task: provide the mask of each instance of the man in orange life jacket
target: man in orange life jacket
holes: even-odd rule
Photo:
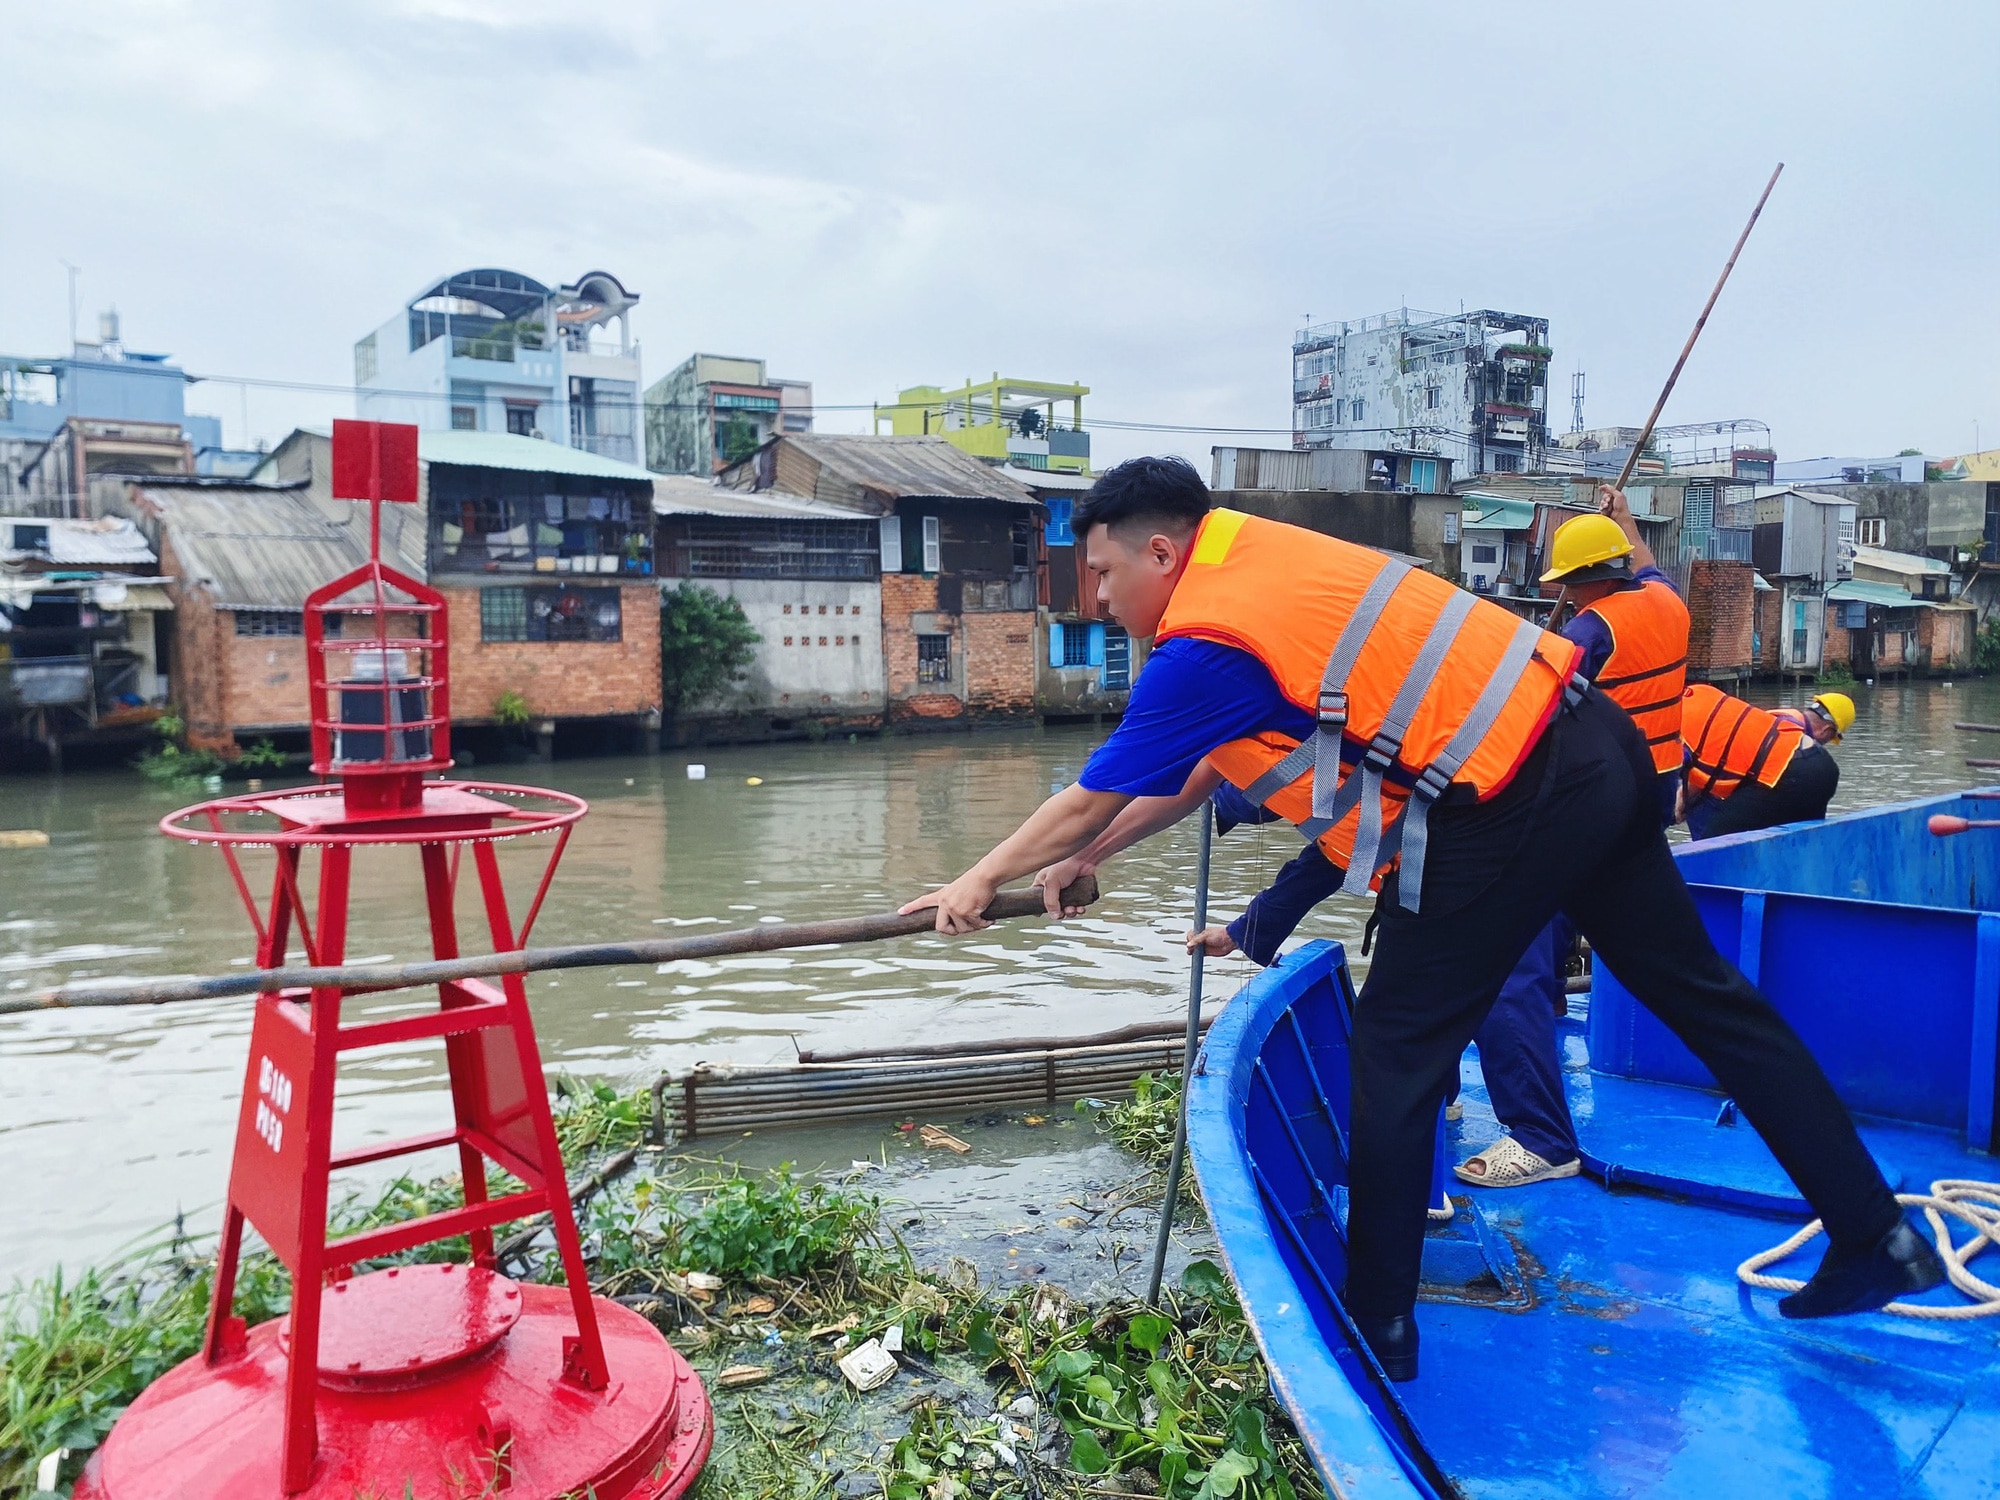
[[[1135,797],[1177,794],[1204,759],[1251,798],[1299,825],[1360,890],[1382,880],[1379,944],[1356,1010],[1353,1040],[1345,1306],[1392,1380],[1417,1374],[1416,1299],[1437,1115],[1459,1060],[1520,953],[1560,910],[1715,1074],[1825,1223],[1831,1246],[1810,1283],[1779,1306],[1791,1318],[1861,1311],[1943,1280],[1935,1252],[1909,1225],[1824,1074],[1792,1030],[1711,944],[1660,829],[1653,760],[1630,719],[1603,695],[1574,687],[1578,648],[1395,558],[1312,532],[1211,507],[1207,488],[1185,460],[1150,457],[1115,466],[1078,505],[1075,519],[1102,602],[1130,632],[1157,639],[1120,724],[1079,776],[957,880],[904,906],[935,909],[938,932],[973,932],[998,887],[1085,849]]]
[[[1582,650],[1577,671],[1628,712],[1648,743],[1662,828],[1674,822],[1681,756],[1679,732],[1689,618],[1677,591],[1638,532],[1623,493],[1607,486],[1600,489],[1601,514],[1574,517],[1557,530],[1545,582],[1560,581],[1578,611],[1561,632]],[[1515,1187],[1578,1175],[1581,1157],[1564,1090],[1555,1022],[1565,997],[1561,962],[1574,937],[1567,920],[1559,915],[1532,940],[1508,976],[1475,1039],[1488,1096],[1505,1135],[1453,1169],[1462,1182],[1485,1187]],[[1341,888],[1345,872],[1332,866],[1316,845],[1308,845],[1234,922],[1191,935],[1189,943],[1218,958],[1238,951],[1266,966],[1310,909]],[[1036,883],[1059,890],[1139,839],[1181,818],[1212,793],[1222,828],[1260,816],[1205,763],[1176,799],[1136,798],[1085,851],[1038,874]]]
[[[1600,514],[1571,517],[1555,531],[1545,583],[1557,582],[1577,611],[1561,633],[1583,650],[1578,673],[1626,711],[1647,743],[1662,828],[1674,822],[1681,760],[1679,725],[1690,621],[1688,610],[1636,527],[1623,492],[1603,485]],[[1455,1176],[1473,1186],[1512,1187],[1578,1174],[1580,1153],[1564,1090],[1555,1021],[1564,1000],[1562,961],[1573,941],[1568,921],[1560,915],[1532,941],[1509,976],[1475,1039],[1490,1103],[1505,1134],[1456,1167]]]
[[[1806,709],[1760,709],[1704,683],[1685,689],[1679,736],[1687,758],[1683,808],[1691,836],[1698,840],[1822,818],[1839,784],[1839,767],[1825,746],[1839,741],[1856,716],[1852,700],[1842,693],[1817,695]]]

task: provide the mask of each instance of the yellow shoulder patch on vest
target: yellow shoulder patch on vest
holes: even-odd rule
[[[1192,564],[1219,564],[1226,558],[1241,527],[1248,518],[1247,514],[1222,508],[1210,510],[1204,521],[1190,560]]]

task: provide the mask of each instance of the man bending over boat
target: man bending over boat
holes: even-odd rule
[[[1703,683],[1685,689],[1679,735],[1686,758],[1682,811],[1694,839],[1699,840],[1823,818],[1840,780],[1839,766],[1825,746],[1838,742],[1857,714],[1848,695],[1831,692],[1816,696],[1807,708],[1764,710]]]
[[[1080,774],[960,878],[903,909],[935,908],[938,932],[971,933],[998,887],[1085,849],[1135,797],[1178,794],[1204,760],[1252,801],[1296,823],[1358,893],[1382,882],[1379,944],[1357,1008],[1352,1046],[1347,1308],[1391,1379],[1415,1378],[1418,1341],[1414,1318],[1436,1118],[1459,1059],[1526,944],[1560,911],[1720,1080],[1823,1220],[1832,1243],[1810,1283],[1779,1305],[1789,1318],[1862,1311],[1943,1280],[1934,1250],[1910,1228],[1823,1072],[1788,1025],[1713,947],[1666,846],[1646,743],[1617,705],[1575,680],[1578,648],[1395,558],[1299,528],[1212,507],[1199,475],[1178,457],[1121,463],[1097,482],[1074,516],[1103,605],[1127,630],[1159,643],[1134,686],[1126,716]]]

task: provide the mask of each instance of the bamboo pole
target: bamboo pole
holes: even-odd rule
[[[905,915],[893,913],[802,923],[774,924],[681,938],[515,950],[471,957],[397,964],[290,967],[197,978],[127,982],[76,982],[24,995],[0,997],[0,1015],[55,1009],[133,1006],[214,999],[288,989],[337,988],[350,993],[412,988],[545,970],[653,964],[801,947],[883,940],[932,930],[935,915],[927,909]],[[1029,918],[1045,914],[1042,891],[1033,888],[999,893],[982,915],[989,920]],[[1084,876],[1061,893],[1065,906],[1089,906],[1099,895],[1094,877]]]
[[[1774,170],[1733,249],[1686,342],[1613,487],[1622,491],[1630,479],[1640,455],[1649,440],[1666,403],[1723,288],[1785,165],[1781,161]]]

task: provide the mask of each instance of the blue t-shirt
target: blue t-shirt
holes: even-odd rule
[[[1132,687],[1125,714],[1106,741],[1090,756],[1078,780],[1086,790],[1135,796],[1171,796],[1180,792],[1195,767],[1212,751],[1235,740],[1269,730],[1300,740],[1308,738],[1316,727],[1313,715],[1286,700],[1266,667],[1246,650],[1194,638],[1176,637],[1160,643],[1145,662]]]

